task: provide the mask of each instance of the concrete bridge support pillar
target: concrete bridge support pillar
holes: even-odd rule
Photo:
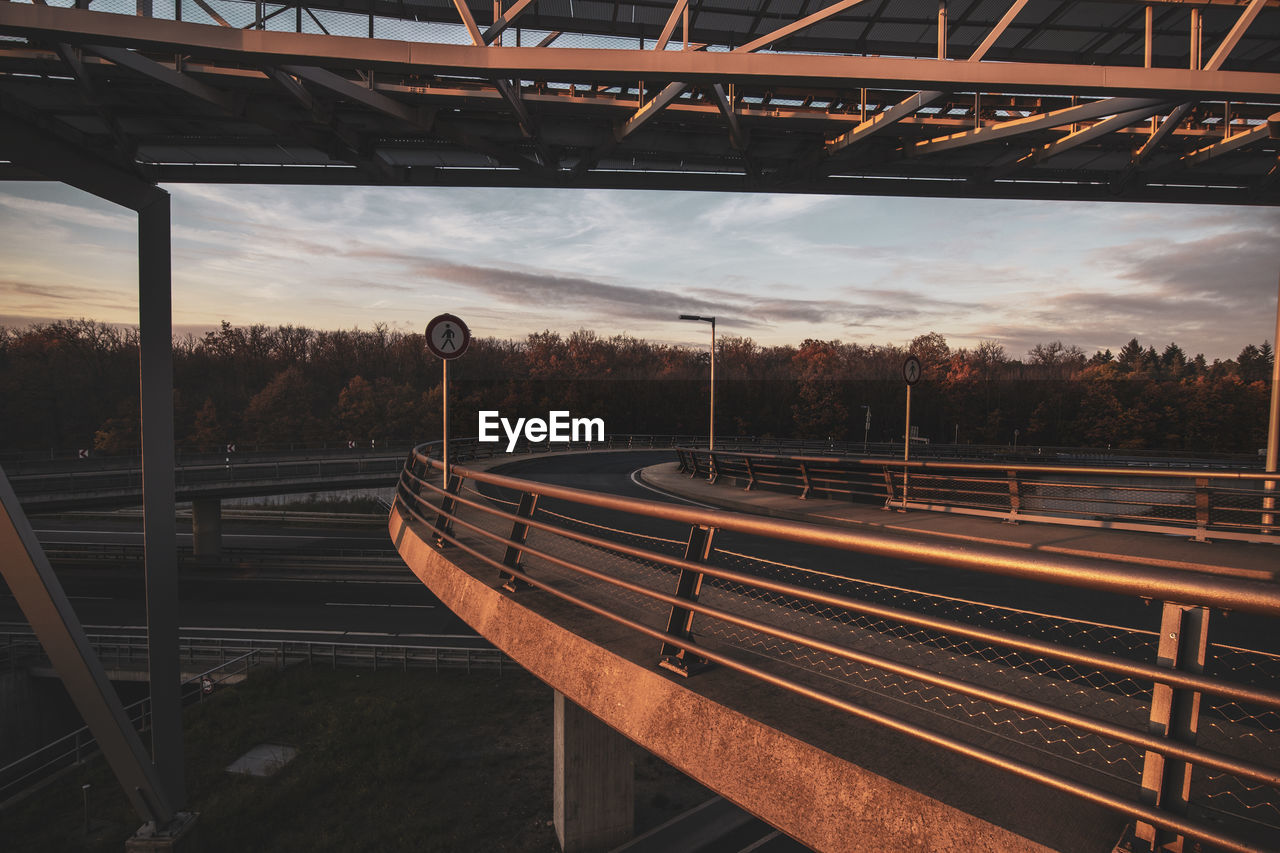
[[[634,790],[633,747],[629,740],[556,691],[554,699],[554,824],[561,849],[566,853],[595,853],[608,850],[631,839],[634,831]]]
[[[193,552],[196,559],[215,557],[221,555],[221,529],[220,498],[197,498],[192,501]]]

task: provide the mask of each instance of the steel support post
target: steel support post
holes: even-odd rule
[[[748,477],[748,481],[744,491],[751,491],[755,483],[755,477],[750,457],[744,457],[745,465]]]
[[[708,467],[709,465],[709,473],[708,480],[709,484],[714,484],[718,478],[719,474],[716,457],[714,452],[709,452]]]
[[[144,820],[163,826],[172,823],[177,812],[168,797],[166,788],[126,714],[115,691],[31,527],[6,476],[0,470],[0,572],[8,586],[136,813]]]
[[[1018,521],[1018,513],[1020,509],[1020,485],[1016,470],[1009,470],[1006,472],[1008,481],[1010,508],[1009,516],[1006,523],[1016,524]]]
[[[804,462],[800,462],[799,465],[803,486],[802,491],[799,498],[806,501],[812,489],[811,483],[808,471]]]
[[[138,210],[140,384],[144,535],[150,690],[153,716],[152,740],[153,758],[173,808],[181,809],[186,803],[181,716],[181,676],[178,655],[179,637],[173,403],[172,322],[170,220],[170,196],[165,192]]]
[[[885,466],[882,470],[886,489],[886,501],[883,509],[887,510],[891,509],[894,498],[894,494],[895,490],[894,486],[893,473],[889,466]]]
[[[1206,656],[1209,613],[1207,608],[1166,602],[1163,608],[1157,658],[1160,667],[1202,674]],[[1145,755],[1141,797],[1144,803],[1181,815],[1185,815],[1190,794],[1192,768],[1189,762],[1167,758],[1158,752],[1148,751]],[[1148,729],[1152,734],[1190,744],[1196,743],[1201,696],[1199,692],[1172,688],[1165,684],[1155,682]],[[1144,822],[1138,822],[1135,829],[1136,849],[1143,852],[1183,853],[1183,837]]]
[[[675,644],[664,642],[661,648],[659,665],[685,678],[706,668],[711,664],[704,659]],[[716,529],[695,524],[691,526],[684,557],[686,561],[701,563],[708,562]],[[668,620],[667,635],[683,640],[690,640],[694,612],[686,608],[674,604]],[[702,572],[680,569],[675,596],[695,603],[698,599],[704,576]]]
[[[504,565],[513,568],[523,569],[520,562],[530,525],[522,521],[514,522],[503,561]],[[521,494],[516,514],[520,519],[529,519],[536,509],[538,495],[526,492]],[[514,593],[526,584],[509,572],[500,572],[500,578],[503,582],[503,588]]]
[[[442,534],[452,534],[453,526],[448,516],[455,512],[456,501],[455,497],[460,489],[461,477],[450,475],[445,490],[446,494],[442,498],[441,505],[434,524],[436,532],[435,541],[436,546],[442,548],[448,545]]]
[[[1280,459],[1280,295],[1278,295],[1276,313],[1276,330],[1272,340],[1273,360],[1271,383],[1271,393],[1265,463],[1265,470],[1268,474],[1277,472]],[[1276,506],[1275,490],[1277,481],[1267,479],[1264,483],[1265,496],[1263,502],[1264,513],[1262,517],[1263,532],[1274,533],[1276,520],[1273,511]]]
[[[1192,541],[1205,542],[1209,520],[1210,499],[1208,478],[1195,478],[1195,514],[1196,532]]]

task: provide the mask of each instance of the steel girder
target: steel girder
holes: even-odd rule
[[[764,0],[746,14],[740,4],[674,0],[580,4],[575,16],[563,0],[503,2],[436,0],[283,6],[226,0],[206,0],[184,13],[205,23],[14,3],[0,8],[0,105],[95,160],[105,158],[153,181],[417,185],[570,186],[1277,204],[1280,106],[1280,8],[1275,0],[1246,0],[1203,7],[1157,2],[1150,6],[1114,0],[1082,6],[1053,0],[1018,0],[997,4],[952,0],[938,18],[906,0]],[[32,170],[19,154],[0,170],[2,177],[30,178]]]

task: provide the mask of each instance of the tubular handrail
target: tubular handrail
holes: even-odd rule
[[[1280,617],[1280,586],[1249,580],[1211,576],[1064,554],[1031,553],[1021,549],[978,543],[919,541],[891,533],[837,529],[780,519],[741,515],[726,511],[684,507],[642,499],[619,497],[557,485],[530,481],[460,466],[450,466],[457,476],[514,491],[529,491],[591,507],[763,536],[797,543],[829,547],[894,558],[920,560],[928,563],[1142,597],[1159,597],[1163,599]],[[413,456],[419,461],[438,464],[415,450]]]
[[[1032,473],[1083,474],[1109,476],[1134,476],[1185,479],[1203,478],[1260,481],[1279,480],[1280,474],[1219,468],[1211,469],[1093,466],[1030,464],[1019,462],[977,462],[916,459],[905,461],[900,458],[884,457],[831,456],[776,454],[757,452],[715,450],[714,455],[718,457],[745,457],[783,462],[811,462],[848,464],[879,468],[889,466],[911,470],[960,470],[1002,472],[1013,470]],[[705,448],[682,446],[674,449],[688,453],[709,453]]]
[[[932,670],[763,621],[685,595],[654,589],[556,549],[525,542],[523,530],[536,530],[588,549],[606,551],[674,574],[696,573],[733,586],[873,617],[884,624],[900,624],[1147,682],[1280,710],[1280,690],[1239,684],[1196,671],[1140,662],[842,595],[602,537],[615,529],[591,523],[602,535],[566,527],[573,518],[521,503],[519,511],[502,508],[486,493],[463,494],[458,484],[467,482],[634,516],[860,553],[884,556],[1196,606],[1239,610],[1274,618],[1280,615],[1280,587],[1271,584],[1067,555],[1033,553],[995,545],[948,542],[919,543],[879,531],[851,531],[608,495],[453,465],[449,490],[437,484],[439,464],[419,448],[409,455],[394,505],[425,539],[429,534],[503,574],[687,653],[966,756],[1125,813],[1144,822],[1237,850],[1255,850],[1251,843],[1162,808],[1139,802],[1024,762],[763,669],[721,650],[700,645],[689,635],[663,631],[548,580],[524,565],[527,559],[665,607],[809,649],[837,659],[1084,732],[1189,766],[1210,768],[1272,788],[1280,787],[1280,769],[1196,744],[1012,693],[999,686]],[[488,523],[513,525],[510,538],[468,517],[481,512]],[[503,561],[482,550],[483,541],[508,549]]]
[[[895,662],[880,656],[855,651],[828,642],[653,590],[568,561],[542,550],[525,545],[523,549],[526,553],[567,569],[668,605],[681,607],[754,630],[766,632],[779,639],[802,644],[845,659],[912,678],[1028,713],[1165,753],[1174,757],[1211,766],[1270,785],[1280,785],[1280,770],[1223,756],[1201,749],[1176,743],[1141,732],[1058,709],[1048,705]],[[759,581],[739,573],[722,571],[712,566],[668,558],[660,561],[677,568],[685,568],[722,578],[755,583]],[[1249,693],[1249,700],[1269,703],[1280,709],[1280,695],[1269,690]],[[483,528],[458,517],[456,513],[444,512],[445,518],[483,535]],[[592,537],[572,536],[580,542],[620,550],[616,544]],[[796,594],[806,598],[813,598],[805,588],[792,586]],[[455,501],[479,508],[482,504],[458,497]],[[442,495],[444,490],[430,483],[422,484]],[[493,514],[517,520],[516,516],[504,512]],[[427,519],[411,509],[420,522],[427,523]],[[1154,677],[1164,680],[1164,673],[1157,670]],[[659,555],[640,551],[651,560]],[[549,525],[536,525],[545,529],[557,529]]]
[[[1266,501],[1280,481],[1280,475],[1257,470],[1048,464],[1018,461],[1000,462],[956,461],[857,456],[823,456],[706,449],[686,446],[675,448],[680,470],[713,483],[727,479],[746,484],[747,491],[760,487],[794,493],[804,500],[817,492],[836,499],[883,500],[885,506],[998,517],[1011,521],[1032,521],[1162,532],[1190,531],[1198,541],[1211,537],[1275,543],[1280,532]]]
[[[490,516],[514,523],[519,522],[589,546],[609,549],[625,555],[661,563],[675,569],[695,571],[727,581],[753,585],[764,591],[804,598],[814,602],[947,633],[1113,672],[1130,677],[1164,681],[1174,686],[1205,692],[1240,701],[1254,702],[1280,709],[1280,691],[1245,686],[1213,679],[1196,673],[1166,669],[1109,655],[1102,655],[1009,633],[909,611],[704,563],[698,563],[583,533],[531,518],[526,519],[510,512],[489,507],[479,501],[455,495],[454,502],[485,511]],[[444,493],[440,486],[407,470],[404,476],[437,494]],[[411,507],[406,508],[423,523],[430,522]],[[554,563],[560,559],[549,555],[540,555]],[[536,550],[525,546],[531,554]],[[458,521],[473,528],[467,521]],[[452,520],[457,514],[448,513]]]

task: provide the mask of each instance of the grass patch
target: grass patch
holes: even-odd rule
[[[523,671],[502,674],[360,672],[296,667],[281,673],[268,673],[222,691],[184,714],[189,803],[200,815],[186,851],[558,851],[552,825],[552,692]],[[101,757],[0,815],[0,833],[7,851],[117,851],[140,824]],[[654,826],[711,795],[649,754],[636,750],[637,832]],[[259,742],[297,747],[299,755],[272,778],[231,775],[224,768]],[[81,784],[90,783],[90,832],[85,835]]]

